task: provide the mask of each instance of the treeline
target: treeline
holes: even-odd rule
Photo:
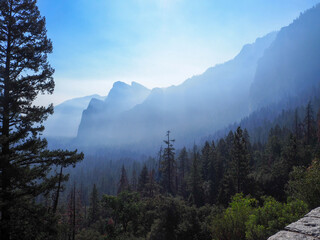
[[[169,131],[157,159],[152,159],[142,166],[140,171],[132,167],[130,177],[125,166],[121,167],[117,189],[117,196],[99,194],[95,184],[92,187],[89,204],[82,204],[75,218],[72,214],[65,218],[60,239],[67,239],[73,236],[77,239],[264,239],[281,229],[287,224],[299,218],[310,209],[320,205],[320,111],[316,118],[311,102],[304,109],[305,113],[301,121],[297,111],[292,117],[293,126],[287,127],[278,125],[270,129],[266,143],[251,143],[248,131],[240,128],[215,142],[207,142],[199,149],[196,145],[190,150],[184,148],[176,153],[173,140]],[[71,206],[81,205],[71,192],[68,199],[74,202],[60,209],[62,214],[70,213]]]
[[[298,96],[287,98],[285,98],[281,101],[277,103],[271,104],[267,106],[254,111],[248,116],[244,118],[239,122],[234,123],[229,125],[229,126],[203,138],[201,142],[216,140],[222,138],[227,135],[231,131],[235,131],[239,125],[244,129],[248,129],[247,130],[250,136],[250,140],[252,144],[257,142],[264,143],[268,142],[269,133],[270,129],[276,127],[276,126],[289,128],[293,131],[296,116],[301,120],[303,120],[305,115],[305,107],[310,101],[314,109],[319,109],[320,105],[320,100],[318,92],[320,91],[320,85],[315,85],[312,90],[309,89],[302,94]]]

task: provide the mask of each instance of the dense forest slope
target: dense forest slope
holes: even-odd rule
[[[275,40],[265,52],[263,56],[259,61],[253,84],[250,91],[250,105],[255,109],[269,104],[278,102],[286,98],[299,96],[305,92],[319,85],[320,79],[320,4],[304,13],[290,25],[281,29]]]

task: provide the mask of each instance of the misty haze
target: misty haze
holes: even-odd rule
[[[26,239],[67,240],[118,240],[122,239],[175,240],[181,239],[217,240],[320,239],[320,146],[320,4],[318,0],[248,1],[135,0],[121,1],[87,1],[1,0],[0,5],[0,190],[0,238],[4,240]]]

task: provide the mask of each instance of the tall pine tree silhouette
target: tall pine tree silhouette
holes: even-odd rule
[[[16,224],[21,220],[21,209],[27,210],[33,203],[34,198],[43,193],[47,193],[54,189],[59,178],[52,170],[61,166],[65,167],[82,159],[82,155],[67,151],[46,151],[47,141],[39,136],[44,129],[42,123],[53,110],[53,106],[43,107],[32,105],[39,93],[52,93],[54,89],[53,75],[54,71],[47,61],[47,55],[52,52],[52,44],[46,35],[45,20],[40,14],[35,0],[0,0],[0,109],[0,173],[1,191],[0,195],[1,217],[1,240],[14,239],[12,227],[15,227],[15,236],[20,230],[24,231],[28,227]],[[27,219],[21,223],[29,225],[33,222],[30,214],[22,217]],[[36,216],[37,220],[42,216]]]
[[[170,131],[167,131],[167,135],[166,133],[167,139],[163,141],[166,145],[166,148],[164,148],[163,153],[163,155],[161,163],[161,170],[160,168],[161,174],[161,179],[163,189],[164,187],[165,192],[167,192],[171,194],[175,194],[176,192],[176,166],[174,149],[173,145],[174,139],[170,139]]]
[[[232,146],[231,155],[232,159],[230,168],[233,180],[234,180],[235,188],[236,193],[245,192],[245,190],[248,186],[246,185],[249,183],[248,178],[248,176],[250,172],[250,168],[248,152],[248,142],[247,144],[246,139],[243,135],[243,133],[242,128],[238,127],[234,135],[233,148]]]
[[[124,191],[128,191],[130,186],[129,187],[129,182],[127,176],[126,170],[124,166],[124,164],[121,169],[121,175],[119,183],[118,191],[117,192],[118,194]]]

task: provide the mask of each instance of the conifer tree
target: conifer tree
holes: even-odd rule
[[[157,182],[160,182],[162,177],[161,172],[162,165],[163,149],[161,144],[158,154],[157,170],[157,174],[156,178]]]
[[[94,184],[93,187],[90,197],[90,203],[88,215],[89,224],[95,223],[98,220],[99,216],[100,207],[99,204],[99,196],[98,191],[96,187],[96,184]]]
[[[198,152],[196,146],[194,146],[193,151],[193,159],[191,169],[190,171],[189,184],[190,195],[189,200],[190,201],[200,207],[203,203],[203,199],[202,182],[203,184],[201,173],[200,157]]]
[[[76,187],[75,182],[68,196],[67,217],[67,221],[69,229],[68,233],[69,239],[75,240],[75,237],[77,233],[80,229],[83,223],[83,208],[81,198],[81,192],[76,190]]]
[[[1,191],[0,195],[1,221],[1,239],[6,240],[13,239],[12,227],[15,227],[15,234],[21,230],[21,234],[33,220],[29,219],[21,222],[18,216],[19,209],[35,208],[34,198],[42,194],[47,194],[54,189],[59,180],[58,173],[49,175],[53,168],[66,167],[82,159],[82,155],[67,151],[46,151],[47,141],[39,136],[44,129],[42,123],[53,110],[52,104],[48,107],[34,106],[33,102],[39,93],[52,93],[54,89],[53,73],[54,71],[47,61],[47,55],[52,52],[52,44],[46,35],[45,20],[40,14],[35,0],[0,0],[0,109],[0,175]]]
[[[320,108],[319,108],[317,116],[317,134],[318,146],[320,143]]]
[[[202,150],[201,159],[202,169],[202,177],[204,181],[208,181],[209,180],[210,168],[211,163],[210,165],[211,158],[210,160],[211,154],[211,149],[210,145],[208,141],[206,141],[204,146]]]
[[[210,160],[209,173],[210,193],[210,203],[214,203],[217,200],[219,188],[223,174],[223,162],[220,156],[219,158],[217,152],[214,141],[213,141],[211,146],[210,147]]]
[[[163,154],[161,165],[161,178],[162,186],[166,192],[170,193],[171,194],[175,194],[176,186],[175,187],[176,181],[176,164],[174,156],[175,155],[174,151],[173,142],[176,140],[170,139],[170,131],[167,131],[167,135],[166,133],[167,139],[163,141],[166,145],[166,148],[164,149]]]
[[[186,148],[184,147],[180,152],[178,158],[179,167],[178,168],[178,191],[181,196],[186,197],[187,185],[187,184],[186,180],[189,169],[189,165],[188,154]]]
[[[301,123],[299,118],[298,109],[295,109],[294,120],[294,133],[297,140],[301,139],[302,131],[301,132],[302,128],[302,123]]]
[[[128,191],[129,189],[129,184],[127,176],[126,170],[124,166],[124,164],[121,169],[121,175],[119,183],[119,185],[117,193],[118,194],[124,191]]]
[[[147,188],[148,182],[149,184],[149,179],[148,170],[146,164],[144,164],[144,165],[141,172],[139,176],[138,183],[138,190],[144,197],[146,194]]]
[[[241,128],[239,126],[234,136],[234,140],[232,150],[232,156],[231,169],[230,169],[234,180],[235,188],[236,193],[244,192],[247,186],[248,182],[248,176],[250,172],[250,168],[248,154],[247,144],[246,140],[243,136],[243,132]]]
[[[290,134],[289,138],[282,152],[282,158],[284,159],[284,163],[288,169],[288,176],[289,174],[289,173],[292,169],[293,166],[297,166],[301,165],[301,159],[299,158],[298,145],[296,137],[292,134]]]
[[[306,108],[306,112],[304,120],[305,134],[305,143],[308,145],[314,143],[315,137],[315,125],[314,114],[312,106],[311,101],[310,101],[307,106]]]
[[[151,172],[150,170],[149,177],[149,181],[147,186],[148,190],[148,195],[149,197],[153,197],[157,191],[157,184],[155,180],[155,171],[153,168]]]
[[[131,187],[133,191],[137,191],[137,178],[136,171],[137,170],[133,169],[132,174],[131,183]]]

